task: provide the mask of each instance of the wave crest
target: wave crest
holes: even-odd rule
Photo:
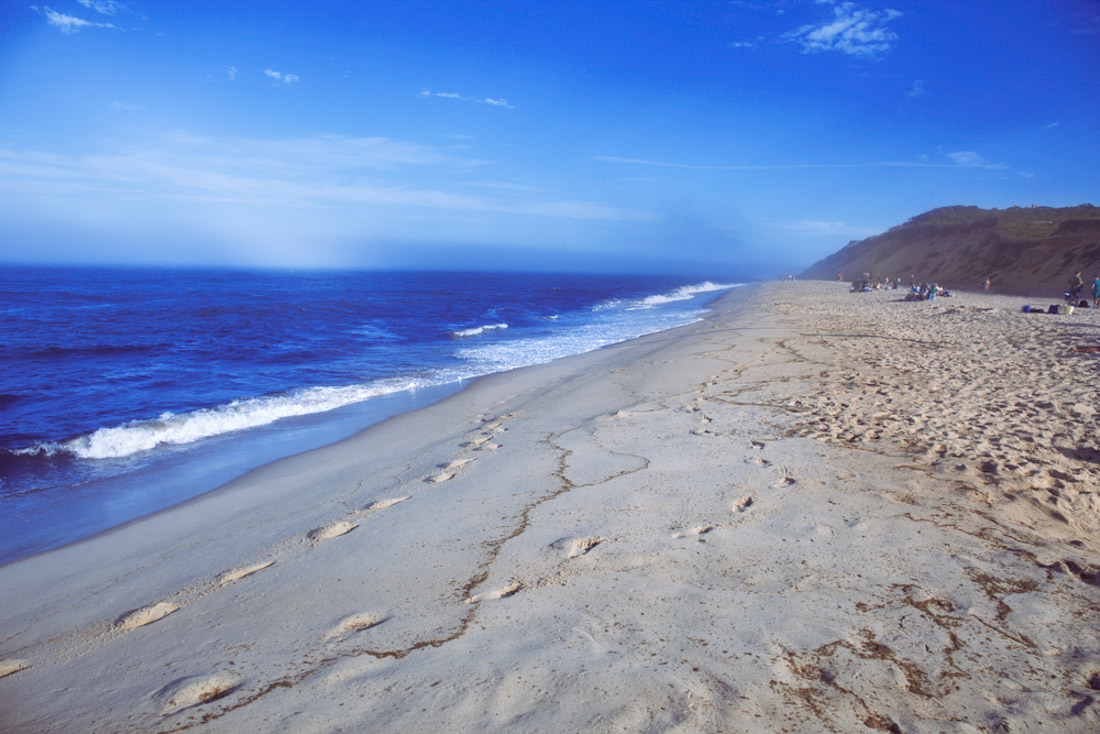
[[[168,412],[153,420],[136,420],[114,427],[104,428],[65,441],[41,443],[13,453],[23,455],[46,455],[70,454],[82,459],[107,459],[122,458],[163,446],[186,444],[224,434],[265,425],[280,419],[324,412],[379,396],[434,384],[426,380],[408,379],[339,387],[314,387],[290,394],[269,396],[235,401],[221,406],[178,414]]]
[[[492,324],[484,325],[467,329],[457,330],[451,333],[452,338],[460,339],[478,336],[486,332],[505,329],[509,328],[507,323]]]
[[[638,302],[641,307],[647,307],[691,299],[696,295],[735,287],[735,284],[720,284],[707,281],[696,285],[682,286],[666,294],[649,296]]]

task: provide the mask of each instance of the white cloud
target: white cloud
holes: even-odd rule
[[[264,71],[265,75],[275,80],[288,84],[294,83],[300,81],[300,77],[298,75],[289,73],[285,74],[269,68]]]
[[[132,103],[127,103],[116,101],[111,105],[114,109],[126,111],[144,111],[147,109],[144,105]]]
[[[913,85],[907,93],[907,96],[911,98],[916,98],[922,96],[925,90],[923,80],[918,79],[914,81]]]
[[[903,14],[894,10],[875,11],[861,7],[852,2],[844,2],[837,4],[831,0],[818,0],[818,4],[833,5],[833,19],[817,25],[809,24],[782,35],[784,39],[799,44],[803,53],[816,53],[834,51],[858,57],[873,57],[890,49],[898,36],[886,26]]]
[[[44,15],[49,25],[58,28],[62,33],[71,34],[85,28],[99,27],[104,28],[116,28],[118,27],[110,23],[100,23],[88,21],[83,19],[57,12],[46,6],[29,6],[34,10]]]
[[[1052,129],[1059,126],[1060,122],[1055,121],[1044,125],[1045,130],[1046,129]]]
[[[238,68],[231,66],[225,68],[225,72],[230,80],[235,80],[238,72]]]
[[[82,5],[87,8],[92,9],[101,14],[114,16],[121,10],[125,9],[126,6],[113,0],[76,0]]]
[[[449,99],[453,99],[509,109],[516,109],[503,98],[483,98],[485,99],[471,97],[452,92],[432,92],[428,90],[422,90],[417,96],[424,98],[436,97]]]
[[[1028,178],[1033,178],[1034,174],[1029,172],[1021,171],[1017,172],[1021,177]]]

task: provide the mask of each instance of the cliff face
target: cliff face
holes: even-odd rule
[[[987,277],[991,279],[991,291],[997,293],[1053,297],[1060,296],[1073,273],[1079,269],[1087,282],[1100,275],[1100,207],[1084,205],[1064,208],[1037,207],[984,210],[977,207],[945,207],[922,214],[879,235],[851,243],[802,272],[801,278],[835,279],[838,272],[849,282],[865,271],[882,278],[901,278],[907,286],[910,274],[919,282],[935,282],[950,289],[981,290]]]

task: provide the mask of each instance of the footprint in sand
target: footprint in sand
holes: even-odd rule
[[[446,482],[454,478],[455,474],[452,472],[442,472],[428,477],[424,480],[429,483],[436,484]]]
[[[570,559],[585,555],[596,546],[603,542],[603,538],[593,537],[586,537],[574,540],[570,548],[568,555]]]
[[[782,487],[786,487],[797,483],[797,479],[793,477],[789,476],[783,476],[774,486],[778,488]]]
[[[519,582],[516,582],[497,590],[469,597],[466,601],[467,604],[474,604],[484,601],[501,599],[509,597],[517,593],[524,588],[523,584]]]
[[[440,467],[445,471],[452,471],[457,469],[476,460],[477,459],[471,457],[471,458],[456,459]]]
[[[409,499],[411,495],[408,495],[403,497],[387,499],[374,502],[365,507],[363,511],[378,511],[383,510]]]
[[[223,587],[231,583],[239,580],[272,566],[275,562],[273,559],[260,563],[226,572],[220,577],[220,585]]]
[[[316,541],[322,541],[344,535],[358,527],[358,524],[348,521],[339,521],[329,525],[314,529],[307,534],[308,539]]]
[[[460,444],[461,447],[468,448],[477,448],[489,441],[491,437],[487,436],[483,436],[471,440],[464,443]]]
[[[28,668],[29,664],[27,660],[21,659],[9,659],[0,661],[0,678],[2,678]]]
[[[227,672],[222,672],[206,677],[195,676],[177,679],[154,694],[154,700],[159,707],[162,716],[168,716],[191,707],[211,702],[227,696],[240,687],[242,681],[238,676]]]
[[[127,631],[151,624],[162,619],[180,608],[178,604],[166,602],[162,602],[142,608],[127,613],[118,618],[115,625],[119,630]]]
[[[744,512],[754,505],[755,501],[753,497],[746,495],[735,501],[733,505],[733,510],[737,512]]]
[[[756,449],[761,449],[765,448],[766,443],[756,440],[751,440],[751,446]]]
[[[672,537],[677,539],[682,538],[703,535],[713,530],[715,526],[709,525],[701,525],[693,528],[680,531],[673,534]]]
[[[369,629],[378,625],[386,621],[387,617],[369,613],[359,613],[347,617],[341,621],[325,635],[325,639],[328,640]]]

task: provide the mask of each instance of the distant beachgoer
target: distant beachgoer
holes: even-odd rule
[[[1093,302],[1093,306],[1100,309],[1100,275],[1094,279],[1091,285],[1092,295],[1094,300]]]
[[[990,278],[987,277],[985,280],[984,287],[984,292],[989,294],[991,282]]]
[[[1076,271],[1069,281],[1069,288],[1068,292],[1071,298],[1074,299],[1080,297],[1084,287],[1084,283],[1082,278],[1081,271]]]

